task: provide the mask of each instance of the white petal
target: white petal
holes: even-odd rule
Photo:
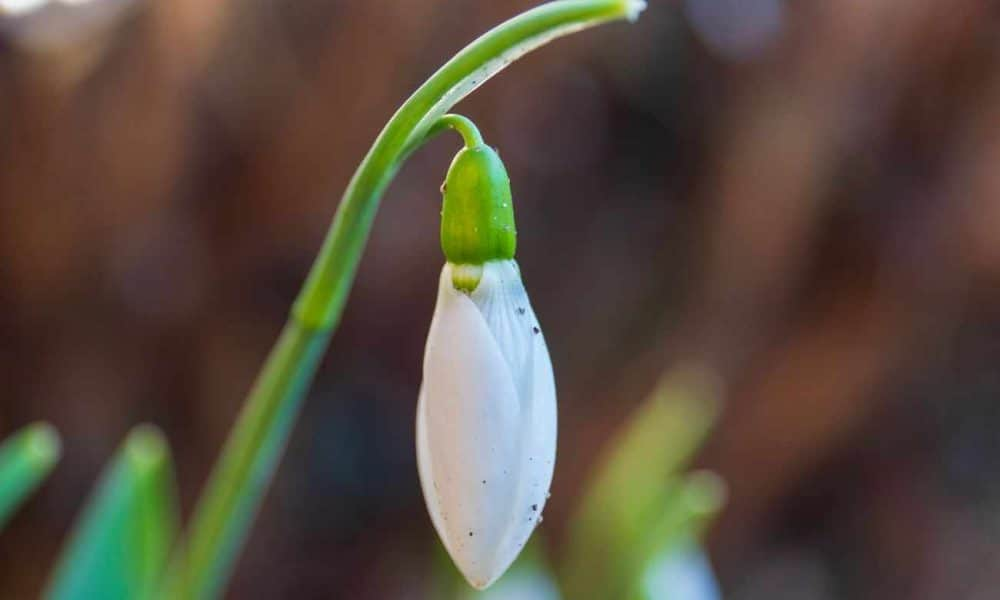
[[[516,434],[520,439],[519,474],[520,486],[510,501],[514,510],[506,537],[499,553],[506,558],[502,573],[518,555],[540,519],[548,494],[553,472],[556,448],[557,416],[555,388],[551,362],[541,329],[524,288],[516,261],[491,261],[484,265],[482,280],[471,296],[481,312],[512,372],[518,393],[521,413]]]
[[[502,356],[476,307],[469,298],[451,287],[450,273],[443,273],[438,302],[427,343],[418,428],[419,439],[418,456],[428,508],[440,536],[461,571],[474,586],[484,586],[491,582],[497,569],[497,549],[505,535],[507,519],[503,517],[511,498],[517,469],[517,439],[508,434],[517,428],[519,407],[513,380]]]
[[[426,348],[423,380],[417,414],[417,448],[421,482],[433,523],[456,564],[473,586],[482,589],[499,577],[515,559],[539,519],[548,491],[554,462],[556,413],[554,384],[548,353],[513,260],[486,264],[482,280],[471,297],[453,289],[449,264],[442,271],[437,304]]]

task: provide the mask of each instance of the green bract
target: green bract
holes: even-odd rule
[[[509,178],[498,154],[490,147],[480,144],[462,149],[455,157],[450,167],[442,190],[444,195],[441,228],[441,244],[448,261],[455,264],[482,265],[485,261],[512,259],[515,253],[516,237]]]

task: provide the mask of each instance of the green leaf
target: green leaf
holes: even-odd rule
[[[76,524],[70,540],[60,559],[44,597],[55,600],[139,600],[149,597],[159,583],[177,530],[178,517],[172,463],[167,445],[160,431],[144,424],[131,432],[105,471]]]
[[[15,511],[37,487],[52,469],[58,460],[60,453],[60,441],[57,433],[50,425],[43,423],[34,423],[14,434],[0,446],[0,530],[4,526]]]
[[[722,483],[713,475],[701,473],[684,477],[682,472],[705,438],[717,415],[720,393],[717,378],[703,369],[680,367],[666,374],[651,396],[631,418],[611,445],[570,524],[569,542],[561,573],[566,597],[576,600],[637,597],[642,575],[652,558],[675,540],[687,535],[722,504]]]

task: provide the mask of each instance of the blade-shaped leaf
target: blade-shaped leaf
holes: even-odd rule
[[[150,426],[140,426],[132,431],[106,470],[78,520],[69,543],[60,559],[45,597],[56,600],[96,599],[109,600],[135,600],[149,597],[162,576],[169,552],[177,531],[177,509],[172,464],[167,444],[158,430]]]
[[[50,425],[43,423],[36,423],[28,426],[13,435],[0,446],[0,530],[19,506],[42,481],[55,465],[60,455],[60,441],[57,433]]]
[[[722,497],[721,483],[715,476],[700,474],[684,477],[680,474],[703,441],[715,419],[720,401],[720,385],[714,375],[702,369],[684,366],[668,372],[649,398],[628,421],[606,455],[571,522],[566,558],[561,572],[566,597],[575,599],[634,598],[638,594],[642,575],[651,560],[675,538],[690,533],[694,522],[717,509]]]

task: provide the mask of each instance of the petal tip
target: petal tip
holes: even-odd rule
[[[460,563],[456,561],[456,565],[470,586],[479,591],[483,591],[495,583],[506,571],[506,567],[500,570],[494,568],[486,569],[473,567],[469,569],[464,568]]]

